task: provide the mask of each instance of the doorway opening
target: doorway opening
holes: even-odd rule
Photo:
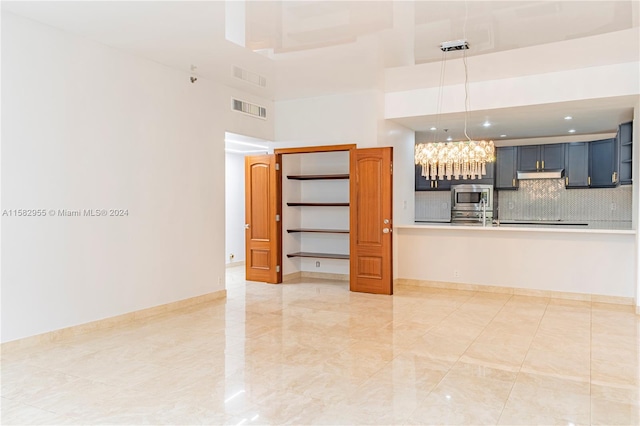
[[[251,137],[235,133],[225,132],[225,264],[228,269],[232,268],[234,272],[233,277],[239,278],[238,271],[242,270],[242,278],[244,281],[245,249],[245,173],[244,166],[245,156],[264,154],[272,152],[271,141]]]

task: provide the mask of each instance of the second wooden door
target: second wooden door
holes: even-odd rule
[[[383,294],[393,294],[392,255],[392,164],[393,152],[391,147],[381,148],[359,149],[351,150],[350,170],[350,291]]]
[[[281,201],[281,178],[276,155],[245,156],[245,240],[246,264],[245,271],[247,280],[274,283],[282,282],[282,273],[280,269],[282,231],[280,219]]]

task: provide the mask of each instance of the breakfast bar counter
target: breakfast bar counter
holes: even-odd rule
[[[599,229],[591,226],[525,225],[476,226],[454,225],[447,223],[417,223],[394,226],[394,264],[395,278],[401,283],[413,285],[437,283],[441,286],[472,285],[506,289],[525,289],[533,294],[562,295],[575,299],[592,300],[593,295],[599,296],[597,300],[631,304],[636,296],[636,231],[629,229]]]
[[[569,233],[608,234],[629,235],[635,235],[636,231],[632,229],[621,229],[610,223],[599,225],[559,225],[541,224],[537,225],[515,224],[502,224],[498,225],[494,224],[485,226],[479,225],[463,225],[444,222],[416,222],[415,224],[405,225],[395,225],[393,229],[413,229],[418,230],[423,229],[438,230],[459,230],[473,232],[481,231],[484,232],[510,232],[514,231],[519,232],[546,232]]]

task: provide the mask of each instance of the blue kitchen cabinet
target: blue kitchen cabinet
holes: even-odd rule
[[[540,145],[532,145],[530,146],[523,146],[519,147],[518,154],[517,170],[527,171],[538,170],[540,161]]]
[[[514,190],[518,188],[517,171],[518,150],[523,147],[519,147],[512,146],[510,147],[498,147],[496,151],[495,178],[495,188],[498,189]]]
[[[619,151],[619,156],[620,160],[619,167],[619,179],[621,185],[628,185],[632,184],[632,170],[633,148],[633,143],[632,132],[633,122],[620,124],[617,135],[617,140]]]
[[[589,143],[585,142],[577,142],[575,143],[569,143],[565,144],[565,184],[566,188],[587,188],[589,185]]]
[[[565,144],[551,144],[547,145],[540,145],[520,146],[518,152],[518,170],[526,171],[541,170],[563,169],[565,166]]]
[[[541,170],[554,170],[563,169],[565,164],[565,144],[551,144],[547,145],[541,145]]]
[[[449,191],[451,186],[452,181],[444,180],[430,180],[422,176],[422,166],[418,165],[415,165],[415,191]]]
[[[618,148],[616,138],[600,140],[589,142],[589,186],[593,188],[606,188],[618,186],[619,182],[618,165],[619,165]]]
[[[428,180],[421,175],[422,168],[423,167],[419,165],[415,165],[415,191],[426,191],[431,190],[431,181]]]

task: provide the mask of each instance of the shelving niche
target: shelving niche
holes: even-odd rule
[[[283,229],[283,252],[283,272],[285,276],[299,272],[349,275],[349,151],[335,151],[333,152],[314,152],[282,155]],[[316,266],[319,261],[321,266]]]

